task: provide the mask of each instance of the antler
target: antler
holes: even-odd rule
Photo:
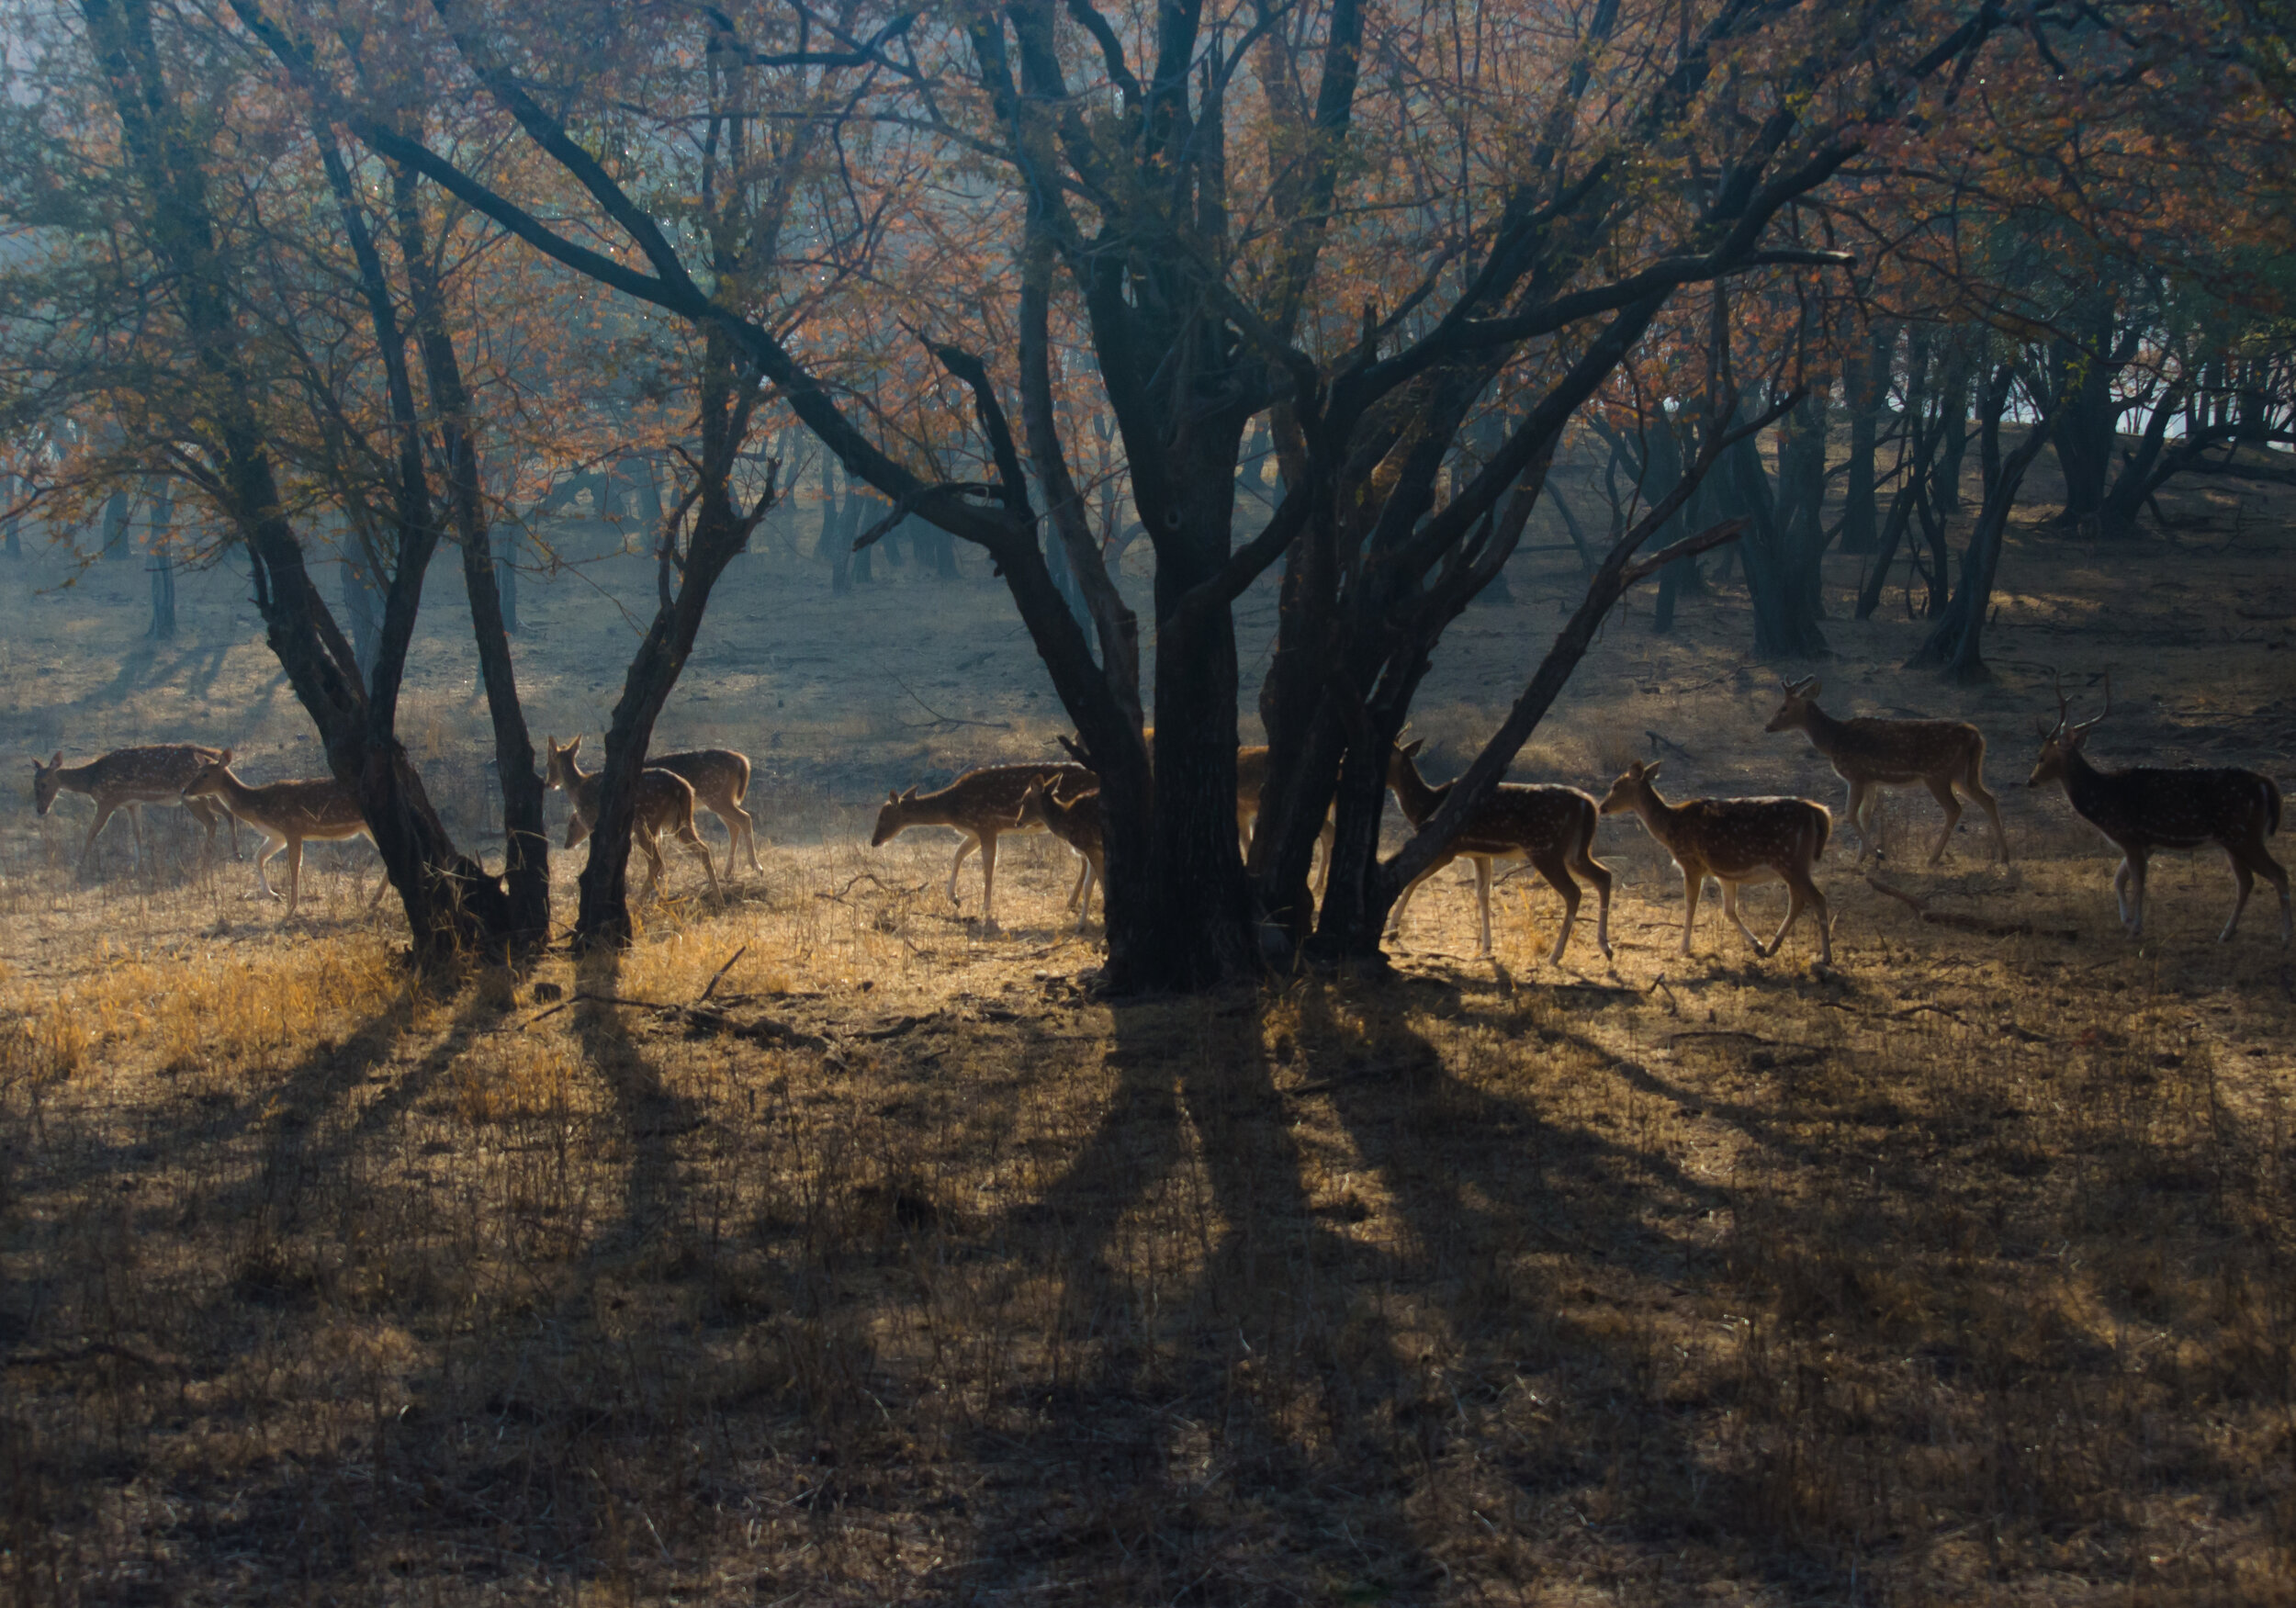
[[[2110,714],[2111,708],[2111,690],[2110,671],[2104,673],[2105,699],[2104,707],[2099,714],[2070,727],[2071,732],[2077,734],[2088,730]]]

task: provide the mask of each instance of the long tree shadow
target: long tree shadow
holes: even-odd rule
[[[1378,1597],[1422,1591],[1442,1572],[1403,1510],[1421,1453],[1412,1426],[1423,1411],[1421,1380],[1389,1308],[1362,1295],[1390,1281],[1391,1254],[1343,1233],[1316,1207],[1261,1038],[1256,998],[1118,1006],[1110,1060],[1120,1082],[1102,1121],[1042,1198],[1007,1223],[1019,1261],[1050,1269],[1060,1299],[1046,1345],[1052,1387],[1025,1386],[1025,1434],[984,1433],[975,1450],[993,1473],[962,1590],[1102,1591],[1109,1600],[1234,1601],[1281,1595]],[[1335,1501],[1361,1525],[1334,1557],[1328,1517]]]

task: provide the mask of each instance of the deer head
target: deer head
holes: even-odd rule
[[[48,815],[61,787],[60,772],[62,767],[62,752],[58,750],[50,763],[44,767],[36,758],[32,761],[35,773],[34,794],[37,815]]]
[[[574,761],[583,737],[579,734],[573,740],[562,748],[556,743],[554,737],[546,737],[547,753],[546,787],[571,791],[580,776]]]
[[[1599,805],[1600,814],[1611,815],[1635,810],[1644,802],[1656,803],[1656,795],[1652,782],[1660,770],[1660,762],[1646,763],[1638,759],[1630,762],[1626,772],[1617,778]]]
[[[1783,680],[1784,703],[1766,725],[1765,730],[1770,733],[1778,733],[1806,725],[1822,685],[1818,677],[1810,675],[1798,682]]]
[[[881,808],[872,840],[872,847],[882,847],[904,828],[907,808],[914,804],[917,795],[917,789],[913,785],[905,793],[889,791],[886,802]]]
[[[224,748],[216,759],[205,765],[183,789],[183,796],[187,798],[215,793],[220,791],[224,776],[235,757],[234,749]]]
[[[2105,700],[2103,710],[2085,722],[2071,723],[2069,702],[2062,691],[2061,680],[2052,677],[2059,712],[2054,726],[2037,721],[2037,730],[2043,740],[2035,766],[2027,782],[2029,789],[2064,779],[2072,759],[2080,752],[2089,730],[2110,713],[2111,703],[2110,671],[2104,676]]]

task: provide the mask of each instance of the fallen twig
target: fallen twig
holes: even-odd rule
[[[828,1040],[767,1018],[745,1024],[720,1010],[625,996],[578,991],[570,999],[532,1018],[523,1026],[529,1027],[577,1003],[645,1009],[684,1018],[692,1027],[767,1043],[790,1045],[820,1050],[828,1048]]]
[[[707,1001],[715,990],[719,984],[747,951],[747,944],[739,947],[711,978],[696,1000],[697,1006]]]
[[[1687,760],[1694,758],[1685,748],[1652,730],[1646,729],[1646,737],[1649,742],[1652,753],[1658,755],[1661,747],[1671,749]]]

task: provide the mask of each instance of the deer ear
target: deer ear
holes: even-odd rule
[[[227,748],[222,750],[217,762],[220,766],[229,767],[234,760],[236,752],[232,748]]]
[[[1641,777],[1646,781],[1654,778],[1660,773],[1663,761],[1655,761],[1640,767]]]
[[[897,804],[900,801],[897,791],[888,790],[887,804]]]
[[[570,759],[578,750],[583,740],[582,735],[578,733],[567,747],[565,751]]]
[[[1400,749],[1401,754],[1407,759],[1413,758],[1424,749],[1425,738],[1415,738]]]
[[[1822,691],[1822,681],[1816,677],[1811,677],[1805,681],[1797,695],[1806,700],[1814,700]]]

